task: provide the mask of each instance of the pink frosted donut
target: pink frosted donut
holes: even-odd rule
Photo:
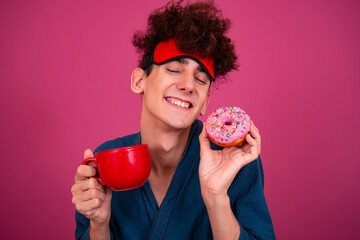
[[[235,146],[245,140],[246,135],[250,130],[250,117],[241,109],[237,107],[224,107],[218,109],[208,116],[206,124],[206,129],[208,136],[211,141],[217,145],[224,147],[230,147]]]

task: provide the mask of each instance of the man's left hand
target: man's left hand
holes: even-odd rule
[[[229,187],[237,174],[242,167],[258,158],[261,148],[261,139],[259,131],[251,120],[251,130],[246,136],[246,141],[243,141],[240,145],[233,147],[227,147],[221,150],[213,150],[210,148],[210,144],[204,124],[202,133],[200,134],[199,138],[201,150],[200,155],[199,175],[202,194],[207,197],[227,197],[227,192]]]

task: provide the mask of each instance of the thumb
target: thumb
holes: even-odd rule
[[[94,155],[91,149],[86,149],[84,152],[84,160],[88,158],[90,158],[94,157]],[[97,165],[95,163],[91,162],[90,163],[86,164],[91,166],[97,168]]]
[[[202,154],[204,151],[208,151],[211,150],[210,144],[207,134],[206,128],[204,122],[203,125],[203,129],[200,135],[199,136],[200,150]]]
[[[90,158],[95,156],[94,155],[91,149],[86,149],[84,152],[84,159]]]

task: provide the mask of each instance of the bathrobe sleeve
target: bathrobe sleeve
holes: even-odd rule
[[[239,223],[241,230],[239,240],[257,239],[264,239],[269,240],[276,239],[270,214],[266,202],[263,189],[264,189],[264,176],[262,164],[260,156],[258,158],[241,169],[235,178],[228,192],[231,202],[231,206],[235,216]]]

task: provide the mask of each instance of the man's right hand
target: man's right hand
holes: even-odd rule
[[[100,184],[94,177],[97,172],[97,168],[96,164],[91,163],[88,165],[80,165],[77,170],[75,177],[75,184],[72,186],[71,191],[73,195],[72,200],[73,204],[75,205],[78,212],[82,214],[90,220],[92,224],[101,225],[108,225],[110,221],[111,209],[111,201],[112,193],[110,189]],[[94,156],[91,150],[89,149],[84,151],[84,159]]]

